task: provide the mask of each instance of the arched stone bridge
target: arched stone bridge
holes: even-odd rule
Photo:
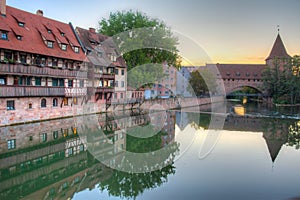
[[[262,73],[265,68],[268,65],[262,64],[216,64],[217,68],[219,71],[217,75],[217,79],[220,81],[223,81],[226,95],[228,95],[233,92],[243,88],[244,87],[249,87],[255,89],[264,95],[265,95],[265,91],[263,91],[262,86]]]

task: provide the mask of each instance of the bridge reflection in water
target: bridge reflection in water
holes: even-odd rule
[[[135,197],[147,189],[158,187],[167,181],[169,175],[175,173],[175,167],[173,161],[179,146],[175,140],[175,122],[182,131],[188,124],[195,123],[200,127],[207,128],[210,121],[210,115],[201,113],[199,119],[196,113],[169,111],[163,114],[159,112],[151,114],[139,110],[120,113],[114,116],[105,114],[88,116],[97,120],[98,124],[93,126],[79,118],[75,120],[73,118],[57,120],[14,126],[0,127],[0,199],[64,199],[71,198],[80,191],[93,188],[99,184],[100,190],[106,190],[114,196]],[[262,132],[268,148],[272,162],[274,162],[283,144],[299,145],[299,134],[295,134],[297,123],[290,120],[252,118],[240,116],[227,116],[223,130]],[[169,156],[162,156],[162,159],[168,160],[168,165],[160,169],[143,173],[131,173],[114,170],[106,165],[112,166],[121,159],[124,151],[139,152],[152,151],[171,144],[172,149]],[[146,126],[150,123],[161,133],[149,143],[144,140],[138,140],[132,135],[127,134],[132,128]],[[100,162],[95,157],[96,153],[98,158],[102,155],[105,159]],[[91,155],[88,148],[95,148]],[[103,135],[97,134],[99,130],[103,131]],[[110,147],[106,144],[115,144]]]

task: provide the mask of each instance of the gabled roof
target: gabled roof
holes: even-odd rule
[[[78,27],[77,26],[75,30],[81,42],[82,46],[82,47],[88,54],[89,52],[89,60],[90,60],[94,63],[98,63],[100,64],[103,60],[100,62],[99,58],[92,58],[92,56],[96,56],[98,55],[92,52],[98,52],[100,51],[105,53],[106,54],[102,56],[106,59],[105,60],[110,62],[109,66],[123,67],[127,67],[126,63],[122,56],[119,56],[118,50],[113,41],[111,37],[104,35],[95,32],[95,29],[91,28],[89,30]],[[105,58],[110,54],[114,54],[117,56],[116,61],[112,62]]]
[[[72,28],[70,24],[63,23],[46,17],[24,11],[8,6],[6,6],[6,17],[1,17],[0,29],[3,30],[8,31],[8,40],[1,40],[0,48],[5,49],[24,52],[54,57],[68,59],[73,60],[82,61],[86,59],[84,52],[80,49],[79,53],[75,53],[71,46],[80,48],[80,45]],[[54,43],[53,48],[48,48],[46,44],[45,40],[53,41]],[[63,43],[67,44],[67,50],[65,51],[60,48],[59,43]],[[18,40],[16,36],[21,36],[22,40]],[[19,23],[23,23],[23,27],[20,26]]]
[[[278,33],[277,37],[271,51],[269,56],[265,59],[267,60],[277,58],[290,58],[290,54],[289,56],[286,50],[282,40],[279,33]]]

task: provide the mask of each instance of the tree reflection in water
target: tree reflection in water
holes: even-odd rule
[[[290,146],[295,146],[295,150],[296,149],[298,150],[300,147],[300,121],[299,121],[297,122],[296,122],[292,125],[289,126],[288,140],[287,145]]]
[[[155,188],[160,186],[168,180],[168,176],[175,173],[175,168],[173,163],[159,170],[143,173],[130,173],[116,170],[115,169],[111,178],[99,183],[99,187],[101,191],[107,190],[110,195],[126,198],[136,198],[138,195],[143,193],[147,189]]]
[[[127,132],[126,137],[126,150],[130,152],[141,153],[151,152],[158,157],[157,164],[160,164],[161,161],[169,162],[169,165],[165,166],[160,169],[153,171],[141,173],[132,173],[124,171],[114,170],[112,176],[108,179],[104,181],[99,183],[99,187],[101,191],[107,190],[110,195],[127,198],[136,198],[140,194],[141,194],[147,189],[155,188],[160,186],[168,180],[168,176],[175,173],[174,159],[179,150],[179,146],[178,143],[173,141],[165,147],[167,150],[157,153],[156,151],[162,148],[162,137],[168,134],[164,132],[160,132],[153,136],[148,138],[140,138],[129,135],[133,133]],[[140,164],[138,160],[133,164],[143,165],[149,167],[151,167],[153,161],[150,157],[150,163],[145,162],[146,159],[140,162],[144,162]],[[133,163],[123,163],[124,165]],[[138,129],[134,129],[136,130],[131,131],[138,131]],[[127,166],[124,168],[128,168]]]

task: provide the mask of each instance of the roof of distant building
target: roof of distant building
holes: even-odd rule
[[[265,59],[267,60],[277,58],[290,58],[290,54],[289,56],[286,50],[282,40],[279,33],[278,33],[277,37],[275,41],[269,56]]]
[[[96,54],[90,52],[95,52],[95,51],[103,53],[102,57],[104,58],[105,62],[102,62],[103,66],[114,65],[112,66],[122,67],[126,67],[126,65],[125,60],[121,57],[123,56],[119,56],[118,50],[111,37],[97,33],[94,28],[89,28],[89,30],[78,27],[76,27],[76,32],[80,39],[84,50],[89,54],[92,54],[89,56],[90,60],[98,60],[100,61],[99,58],[91,58],[91,56],[96,56]],[[116,55],[116,59],[115,61],[111,61],[107,58],[112,55]],[[98,62],[99,66],[101,62]]]
[[[247,79],[255,77],[256,78],[261,78],[261,74],[264,69],[265,69],[266,65],[264,64],[221,64],[217,63],[216,65],[219,71],[222,78],[234,78]]]
[[[24,11],[8,6],[6,8],[6,17],[1,17],[0,30],[7,31],[8,39],[6,40],[1,40],[0,48],[37,54],[49,56],[74,60],[82,61],[86,59],[84,52],[80,51],[80,45],[73,30],[72,25],[61,22],[45,17],[40,14],[35,14]],[[48,41],[52,44],[48,48]],[[66,49],[61,48],[62,43]]]

